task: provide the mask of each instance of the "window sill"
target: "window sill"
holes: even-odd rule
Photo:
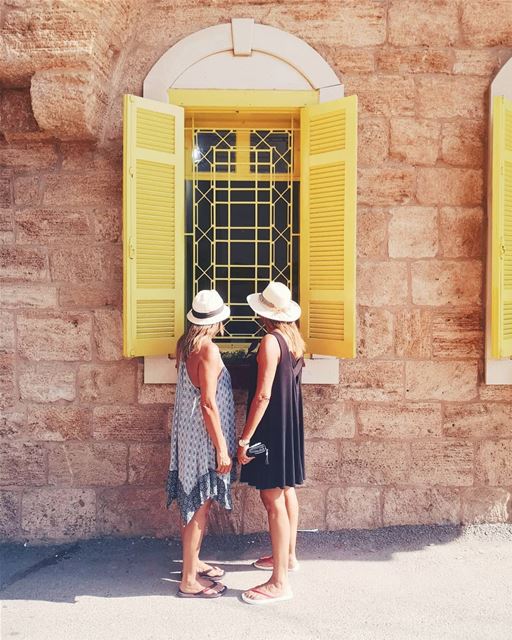
[[[306,365],[303,372],[303,384],[339,384],[339,360],[336,358],[317,356],[306,360]],[[174,359],[170,359],[164,356],[144,357],[144,384],[175,384],[177,380],[177,373]],[[237,375],[234,368],[241,376],[246,372],[247,364],[239,364],[230,364],[228,368],[232,373],[232,377]],[[238,381],[234,384],[235,388],[240,388]],[[239,368],[244,368],[244,371],[238,371]]]

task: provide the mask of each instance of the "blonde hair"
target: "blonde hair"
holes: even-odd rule
[[[264,324],[268,332],[271,332],[275,330],[279,330],[285,338],[289,346],[290,351],[297,359],[304,355],[306,349],[306,345],[297,325],[296,322],[275,321],[267,318],[263,318]]]
[[[198,325],[191,323],[189,325],[186,332],[179,338],[177,345],[177,353],[179,358],[186,362],[187,358],[193,353],[199,350],[201,340],[205,337],[212,339],[219,334],[223,335],[224,331],[223,323],[219,322],[210,325]]]

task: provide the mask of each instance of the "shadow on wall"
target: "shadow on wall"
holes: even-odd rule
[[[154,595],[171,596],[179,580],[181,565],[181,546],[177,539],[170,540],[147,538],[125,539],[101,538],[72,544],[48,546],[26,546],[22,544],[5,544],[0,547],[0,561],[2,568],[0,592],[3,600],[23,600],[73,603],[81,596],[115,598]],[[395,553],[415,552],[432,545],[445,545],[458,538],[464,529],[459,526],[434,526],[390,527],[372,530],[348,530],[314,533],[299,532],[298,544],[301,562],[315,561],[344,562],[392,561]],[[239,535],[206,536],[202,556],[206,560],[223,565],[232,573],[250,570],[250,562],[270,548],[267,534]]]

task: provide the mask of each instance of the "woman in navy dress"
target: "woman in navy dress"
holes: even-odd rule
[[[238,447],[238,460],[242,465],[241,480],[259,490],[261,499],[267,511],[273,555],[260,558],[253,565],[260,569],[273,572],[270,579],[265,583],[251,589],[242,594],[242,599],[249,604],[263,604],[292,598],[292,594],[288,579],[288,570],[297,571],[296,542],[298,519],[298,504],[295,487],[302,484],[305,478],[304,461],[304,438],[301,381],[305,345],[295,321],[300,317],[300,306],[291,299],[291,291],[283,283],[271,282],[263,292],[247,296],[248,303],[261,319],[267,333],[260,343],[249,392],[247,420]],[[268,449],[268,464],[263,455],[252,458],[247,457],[247,447],[257,442],[265,444]]]

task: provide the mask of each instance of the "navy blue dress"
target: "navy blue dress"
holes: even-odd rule
[[[303,356],[297,359],[292,355],[284,338],[278,331],[271,333],[278,340],[281,351],[281,357],[276,372],[268,406],[251,440],[251,444],[263,442],[269,450],[269,464],[265,465],[265,456],[261,455],[242,467],[240,480],[260,490],[264,489],[292,487],[302,484],[305,479],[303,411],[301,381],[304,362]],[[254,357],[251,372],[248,399],[248,412],[255,394],[257,379],[257,363]]]

